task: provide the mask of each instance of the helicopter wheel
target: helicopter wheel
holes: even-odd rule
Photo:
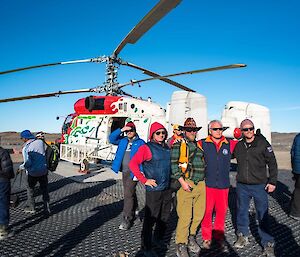
[[[80,168],[79,172],[84,173],[89,173],[89,163],[87,159],[83,159],[81,163],[80,164]]]

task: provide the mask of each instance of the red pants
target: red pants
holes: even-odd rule
[[[229,188],[223,189],[212,188],[206,187],[206,208],[204,217],[202,221],[201,227],[202,233],[202,240],[212,240],[212,230],[214,230],[214,238],[217,240],[224,240],[224,227],[227,209],[228,207],[228,196]],[[215,216],[214,225],[213,227],[212,221],[213,211],[215,211]]]

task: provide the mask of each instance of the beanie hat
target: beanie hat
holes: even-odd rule
[[[136,128],[135,124],[131,121],[125,124],[127,125],[124,126],[130,127],[135,130]]]
[[[253,127],[254,127],[254,123],[249,119],[245,119],[241,122],[240,127],[241,128],[245,127],[243,126],[249,125]]]
[[[180,130],[179,127],[181,127],[177,124],[173,124],[172,129],[173,127],[173,131],[176,130]]]
[[[24,139],[34,139],[35,138],[33,134],[28,130],[25,130],[20,133],[20,137]]]

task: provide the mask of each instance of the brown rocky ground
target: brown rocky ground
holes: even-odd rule
[[[274,150],[278,163],[279,169],[284,170],[291,170],[290,152],[291,146],[296,133],[282,133],[272,132],[272,143]],[[19,133],[15,132],[0,132],[0,146],[5,147],[3,148],[11,149],[13,161],[16,162],[22,162],[22,158],[21,154],[15,153],[21,150],[22,146],[22,141],[20,140]],[[60,138],[60,134],[56,133],[46,133],[45,136],[46,140],[54,142],[55,140]],[[13,154],[13,148],[16,151]]]

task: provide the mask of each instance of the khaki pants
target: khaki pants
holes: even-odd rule
[[[177,207],[178,221],[176,231],[176,244],[182,243],[187,244],[189,235],[196,235],[197,230],[204,216],[206,203],[206,199],[205,182],[201,181],[196,185],[190,180],[186,180],[193,188],[192,192],[187,192],[180,188],[177,193]]]

